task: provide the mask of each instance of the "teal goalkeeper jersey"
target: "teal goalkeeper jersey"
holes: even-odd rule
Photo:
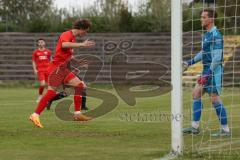
[[[203,70],[203,74],[209,70],[210,68],[213,72],[220,64],[221,67],[223,60],[223,37],[222,35],[216,27],[213,27],[210,31],[205,33],[202,38],[202,56]]]
[[[211,30],[205,33],[202,38],[202,44],[201,51],[193,58],[195,63],[201,61],[202,61],[203,65],[203,68],[202,75],[208,74],[209,72],[209,70],[211,70],[213,78],[214,78],[216,87],[219,94],[220,94],[221,90],[222,83],[223,67],[222,65],[223,61],[223,37],[222,35],[216,27],[214,25]]]

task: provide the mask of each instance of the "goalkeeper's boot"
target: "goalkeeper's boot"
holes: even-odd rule
[[[30,115],[29,120],[33,122],[35,126],[40,127],[38,128],[43,128],[43,125],[42,125],[38,116]]]
[[[84,115],[80,113],[81,114],[74,114],[73,120],[76,121],[88,121],[92,119],[92,117],[89,117]]]
[[[226,131],[222,129],[221,130],[215,133],[211,134],[212,137],[230,137],[231,136],[231,132],[230,131]]]
[[[200,132],[199,128],[190,127],[188,128],[183,129],[183,133],[186,134],[195,134],[196,135],[200,133]]]

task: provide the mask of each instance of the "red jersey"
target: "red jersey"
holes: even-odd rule
[[[32,62],[33,60],[36,64],[36,67],[38,71],[39,72],[43,71],[47,71],[47,69],[50,63],[51,55],[51,51],[47,49],[42,50],[42,51],[38,49],[37,49],[33,52],[32,57]]]
[[[55,66],[58,66],[62,64],[68,60],[72,58],[73,53],[73,49],[71,48],[62,48],[62,43],[65,42],[76,42],[76,39],[71,30],[64,32],[60,35],[56,48],[56,50],[55,55],[52,62]]]

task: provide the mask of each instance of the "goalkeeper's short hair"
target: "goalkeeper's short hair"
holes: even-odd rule
[[[208,17],[216,19],[214,18],[218,18],[216,17],[218,16],[216,11],[214,10],[216,9],[210,8],[207,8],[203,9],[201,13],[206,12],[208,13]]]

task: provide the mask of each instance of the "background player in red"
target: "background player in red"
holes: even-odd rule
[[[39,90],[39,96],[36,102],[39,102],[42,97],[42,94],[46,85],[47,79],[48,81],[48,76],[47,69],[50,63],[51,55],[51,51],[45,48],[45,46],[46,44],[44,39],[41,38],[37,40],[38,49],[35,50],[32,55],[32,62],[34,73],[37,76],[40,83]]]
[[[75,92],[74,95],[74,106],[75,110],[73,120],[78,121],[86,121],[92,119],[84,115],[81,112],[82,90],[86,88],[86,86],[83,81],[80,80],[74,73],[70,71],[68,67],[70,60],[74,58],[73,55],[73,48],[89,48],[95,45],[94,41],[85,40],[84,42],[80,43],[76,42],[76,36],[85,36],[91,25],[89,21],[84,19],[82,20],[77,20],[73,25],[72,29],[62,33],[59,38],[56,48],[55,55],[49,66],[48,71],[49,75],[48,84],[48,90],[46,94],[42,98],[38,104],[34,113],[30,115],[30,119],[34,124],[34,125],[38,127],[43,128],[43,127],[40,121],[39,116],[44,109],[47,105],[49,101],[57,95],[57,89],[64,84],[74,87]]]

